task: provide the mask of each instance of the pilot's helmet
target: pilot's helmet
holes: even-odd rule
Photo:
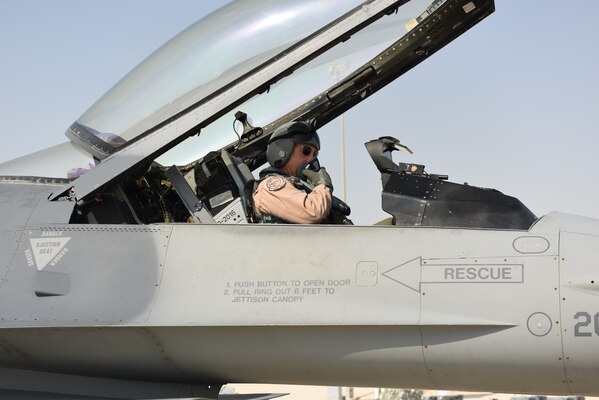
[[[276,129],[269,140],[266,154],[268,163],[275,168],[281,168],[289,159],[296,143],[303,143],[311,145],[320,151],[320,142],[318,134],[308,123],[301,121],[294,121],[282,125]]]

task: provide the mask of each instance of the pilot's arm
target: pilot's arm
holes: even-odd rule
[[[331,191],[323,184],[317,185],[310,194],[298,189],[288,180],[280,176],[272,176],[260,182],[253,195],[255,210],[262,215],[271,215],[282,219],[290,223],[307,224],[319,223],[328,215],[331,209]]]

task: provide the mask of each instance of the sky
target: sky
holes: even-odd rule
[[[599,218],[597,202],[599,179],[597,150],[599,146],[599,44],[599,26],[594,19],[599,13],[599,2],[592,0],[559,1],[555,0],[497,0],[495,13],[419,66],[345,114],[347,200],[353,210],[352,217],[355,223],[370,224],[387,216],[380,208],[380,177],[363,146],[364,141],[387,135],[395,136],[414,151],[413,155],[402,154],[397,160],[424,164],[430,173],[447,174],[452,181],[496,189],[518,198],[538,216],[557,211]],[[4,144],[0,149],[0,163],[66,141],[65,130],[109,88],[154,50],[180,31],[228,1],[164,0],[51,0],[0,0],[0,134]],[[332,175],[338,196],[342,185],[339,151],[339,123],[338,119],[320,130],[323,143],[320,159]]]

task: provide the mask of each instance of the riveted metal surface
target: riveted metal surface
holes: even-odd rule
[[[0,324],[30,323],[34,325],[42,323],[58,326],[66,324],[116,324],[141,322],[145,320],[150,311],[161,282],[164,259],[170,235],[170,226],[138,227],[104,226],[79,228],[66,225],[53,225],[25,231],[6,279],[11,282],[0,293]],[[12,307],[17,302],[20,307]]]

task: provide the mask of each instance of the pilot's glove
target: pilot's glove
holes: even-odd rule
[[[319,184],[323,184],[333,192],[333,187],[331,178],[324,167],[322,167],[317,171],[306,169],[302,171],[303,175],[307,178],[308,182],[315,187],[319,185]]]

